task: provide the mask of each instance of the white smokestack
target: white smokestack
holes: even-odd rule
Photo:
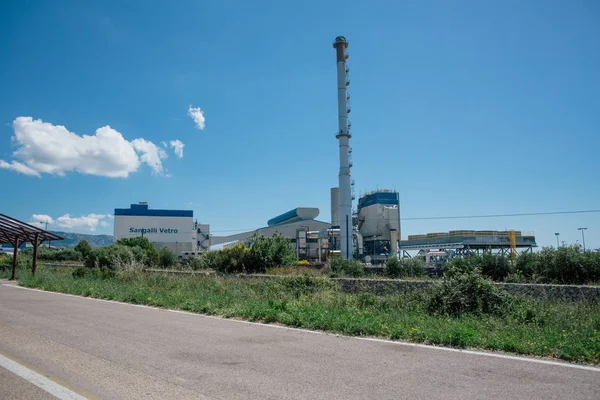
[[[331,223],[332,227],[338,227],[340,226],[339,217],[339,211],[340,201],[339,192],[339,188],[335,187],[336,188],[331,188]]]
[[[342,35],[335,39],[333,46],[336,50],[337,70],[338,106],[338,116],[339,128],[336,136],[339,140],[339,156],[340,160],[339,181],[339,218],[341,249],[342,258],[353,259],[352,214],[352,195],[350,165],[349,146],[349,138],[351,137],[348,124],[348,115],[349,110],[347,106],[348,102],[347,87],[349,83],[346,76],[347,71],[346,66],[346,60],[347,56],[346,51],[348,44],[346,40]]]

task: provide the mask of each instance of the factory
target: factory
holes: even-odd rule
[[[353,212],[354,182],[351,178],[352,167],[350,141],[351,135],[348,115],[350,111],[348,88],[350,82],[348,78],[347,53],[348,43],[342,35],[334,40],[337,74],[337,109],[338,129],[335,136],[338,142],[339,160],[338,186],[330,189],[331,218],[329,222],[317,220],[320,212],[318,208],[308,207],[298,207],[267,220],[266,226],[255,230],[224,236],[210,236],[210,226],[194,222],[192,210],[150,210],[147,203],[134,204],[128,209],[115,209],[114,238],[145,236],[158,248],[168,247],[182,259],[198,255],[210,249],[210,246],[227,246],[237,243],[243,243],[254,234],[269,236],[276,234],[289,238],[298,258],[321,262],[333,255],[338,255],[346,259],[356,258],[372,264],[380,264],[391,257],[409,256],[408,251],[417,252],[417,256],[429,257],[433,254],[442,254],[447,258],[476,251],[508,250],[514,252],[518,248],[530,249],[536,246],[533,235],[522,235],[517,231],[452,231],[445,233],[410,235],[406,241],[401,241],[401,229],[399,193],[394,190],[378,190],[365,193],[358,198],[357,210]]]
[[[181,259],[199,255],[210,248],[210,224],[200,224],[193,219],[193,210],[172,210],[150,209],[147,202],[141,202],[137,204],[132,204],[128,209],[117,208],[114,212],[114,240],[116,241],[122,238],[145,237],[152,243],[157,250],[167,247]]]

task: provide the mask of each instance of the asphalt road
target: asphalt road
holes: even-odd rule
[[[600,369],[584,369],[509,358],[503,358],[381,341],[370,341],[241,322],[17,288],[0,282],[0,354],[21,362],[58,383],[86,397],[113,399],[187,399],[505,399],[600,399]],[[0,388],[14,384],[14,377],[0,371]]]
[[[48,400],[54,399],[56,398],[33,384],[5,369],[0,367],[0,399],[5,400],[18,400],[25,399]]]

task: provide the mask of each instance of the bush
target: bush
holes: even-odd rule
[[[518,255],[516,263],[516,267],[514,273],[524,278],[525,279],[535,281],[535,276],[539,274],[540,269],[539,258],[537,254],[530,252],[525,252]]]
[[[268,268],[287,265],[292,265],[297,261],[291,246],[291,239],[282,237],[280,234],[276,233],[269,237],[256,234],[247,239],[246,244],[249,250],[246,268],[246,272],[264,272]]]
[[[597,252],[589,252],[583,253],[578,245],[555,249],[548,247],[544,248],[538,253],[539,271],[543,281],[550,283],[577,284],[581,284],[589,282],[597,282],[600,278],[600,254]]]
[[[145,237],[134,237],[132,238],[124,238],[117,240],[116,244],[125,246],[133,248],[138,247],[144,250],[146,254],[146,265],[150,266],[159,264],[160,258],[158,251],[154,247],[150,241]]]
[[[37,255],[39,261],[61,262],[68,261],[82,261],[83,259],[81,253],[72,249],[50,249],[43,247],[39,247]]]
[[[365,269],[363,264],[359,261],[354,259],[348,260],[338,256],[335,256],[329,259],[329,267],[334,276],[341,275],[341,276],[360,277],[365,274]]]
[[[213,251],[208,251],[201,256],[199,261],[195,263],[197,269],[212,269],[222,273],[263,273],[269,268],[284,265],[293,265],[296,261],[291,247],[290,240],[282,237],[278,234],[274,234],[271,238],[260,235],[254,235],[247,240],[246,245],[239,243],[221,250]]]
[[[496,255],[489,253],[485,253],[481,256],[472,256],[471,262],[476,264],[481,270],[481,274],[496,281],[502,281],[510,273],[510,264],[508,258],[503,255]]]
[[[79,278],[83,278],[88,270],[88,269],[84,267],[79,267],[75,269],[74,269],[72,273],[73,278],[77,279]]]
[[[114,244],[109,246],[93,249],[84,262],[87,268],[103,268],[116,269],[123,268],[133,263],[140,263],[145,260],[146,252],[118,244]]]
[[[165,246],[160,250],[159,254],[160,266],[167,268],[170,268],[174,266],[177,262],[177,257],[170,249]]]
[[[456,265],[445,271],[442,282],[437,283],[430,288],[427,303],[427,309],[430,314],[455,317],[465,313],[503,315],[508,311],[513,297],[497,288],[477,271],[464,266],[469,265],[461,262]]]
[[[80,253],[82,257],[82,259],[84,259],[90,254],[92,250],[92,247],[87,240],[80,240],[79,242],[74,248],[75,251]]]
[[[200,259],[200,264],[203,269],[212,269],[222,273],[239,273],[246,272],[245,263],[247,261],[248,253],[248,248],[242,244],[238,243],[230,247],[225,248],[221,250],[209,251],[203,254]]]
[[[399,260],[396,257],[387,259],[384,268],[385,274],[390,277],[394,278],[413,277],[417,277],[425,275],[426,273],[425,267],[422,261],[417,259],[403,258],[405,259]]]

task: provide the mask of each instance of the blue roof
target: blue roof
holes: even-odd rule
[[[149,209],[147,204],[132,204],[129,209],[115,209],[114,216],[142,216],[175,217],[193,217],[193,210],[161,210],[155,209],[153,210]]]
[[[297,209],[293,209],[269,220],[268,220],[267,224],[270,228],[270,226],[278,225],[283,223],[294,222],[301,219],[298,216]]]
[[[376,204],[391,205],[399,205],[399,194],[396,192],[376,192],[364,196],[359,199],[358,206],[359,209],[365,207]]]

